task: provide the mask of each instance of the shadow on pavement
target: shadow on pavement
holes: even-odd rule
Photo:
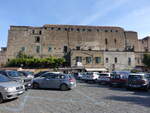
[[[128,96],[111,96],[107,97],[104,99],[111,100],[124,102],[122,101],[127,102],[134,104],[141,105],[141,106],[150,107],[150,97],[144,97],[134,96],[136,97],[130,96],[132,97]]]

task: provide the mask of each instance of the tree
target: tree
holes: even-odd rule
[[[19,52],[16,58],[9,61],[6,66],[11,67],[18,67],[22,66],[28,68],[57,68],[61,66],[65,63],[65,59],[63,58],[50,57],[46,58],[35,58],[27,55],[21,52]]]
[[[150,55],[148,54],[144,54],[143,60],[143,64],[149,68],[150,68]]]

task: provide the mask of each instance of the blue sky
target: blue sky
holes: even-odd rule
[[[7,44],[7,40],[8,30],[10,25],[18,25],[37,26],[41,26],[45,24],[57,24],[88,25],[119,26],[124,28],[126,30],[130,30],[137,31],[138,33],[138,38],[142,38],[146,36],[150,35],[150,0],[0,0],[0,47],[8,45]]]

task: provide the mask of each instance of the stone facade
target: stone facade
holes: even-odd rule
[[[150,36],[148,36],[144,38],[139,40],[139,46],[140,50],[138,51],[143,52],[150,52]]]
[[[79,48],[85,50],[101,50],[106,51],[104,50],[111,51],[124,51],[126,46],[126,45],[130,45],[131,47],[135,46],[135,48],[138,48],[136,42],[136,41],[131,42],[131,40],[136,40],[137,40],[137,33],[135,32],[127,32],[123,29],[119,27],[111,27],[91,26],[82,26],[62,25],[44,25],[43,27],[39,27],[21,26],[11,26],[9,31],[8,40],[8,50],[7,54],[8,58],[14,58],[20,50],[24,51],[27,55],[28,54],[38,57],[51,56],[49,55],[62,57],[64,54],[64,52],[68,52],[70,49],[74,49]]]
[[[103,53],[102,51],[98,51],[94,50],[95,51],[81,50],[72,50],[71,53],[71,67],[81,66],[81,67],[83,66],[85,68],[91,68],[89,67],[96,68],[104,68],[104,60]]]
[[[0,52],[0,67],[5,65],[7,61],[6,56],[6,52],[7,48],[2,48]]]
[[[144,51],[145,45],[145,43],[148,43],[147,47],[149,51],[149,44],[150,41],[144,42],[138,41],[137,32],[131,31],[126,31],[122,28],[120,27],[104,26],[89,26],[67,25],[45,25],[41,27],[23,26],[10,26],[10,28],[8,34],[8,42],[7,47],[6,58],[4,59],[8,60],[16,57],[19,52],[21,51],[28,55],[30,55],[36,57],[47,57],[51,56],[62,57],[66,57],[67,55],[67,61],[69,61],[71,67],[72,66],[82,65],[85,67],[105,67],[109,69],[113,64],[113,68],[117,69],[130,68],[134,67],[136,63],[135,59],[136,59],[134,52],[137,52]],[[76,58],[78,57],[83,58],[82,63],[77,63]],[[115,56],[118,56],[118,63],[114,64],[114,60]],[[110,61],[110,63],[106,63],[105,60],[106,57],[109,57]],[[130,66],[128,66],[128,58],[131,58],[131,62],[132,61]],[[96,57],[98,63],[94,62]],[[0,53],[0,57],[3,56]],[[121,60],[121,59],[126,59],[122,61]]]
[[[105,69],[106,67],[109,71],[116,70],[121,70],[128,69],[126,70],[133,69],[135,66],[135,56],[134,52],[112,52],[108,51],[110,52],[104,52],[104,63]]]

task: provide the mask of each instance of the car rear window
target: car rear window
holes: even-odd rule
[[[14,77],[18,77],[22,75],[18,72],[16,71],[8,71],[9,76]]]
[[[101,76],[109,76],[109,74],[98,74]]]
[[[1,75],[0,76],[0,82],[7,82],[12,81],[10,79],[5,76]]]
[[[129,75],[129,79],[138,80],[142,79],[142,76],[138,75]]]
[[[150,79],[150,74],[146,74],[146,78]]]

